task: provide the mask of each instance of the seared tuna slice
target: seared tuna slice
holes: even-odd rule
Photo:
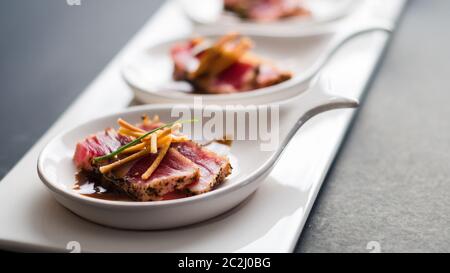
[[[73,159],[77,168],[89,171],[91,171],[95,168],[92,165],[92,159],[96,157],[102,156],[110,153],[116,150],[120,147],[130,142],[131,140],[129,137],[118,134],[114,129],[108,128],[103,131],[90,136],[83,140],[77,144]]]
[[[216,186],[222,183],[231,172],[231,166],[228,158],[220,156],[215,153],[210,151],[191,141],[175,143],[171,146],[176,148],[181,154],[197,165],[200,171],[200,177],[197,182],[187,187],[188,191],[194,194],[198,194],[210,191]]]
[[[195,48],[203,41],[200,39],[193,39],[185,43],[182,43],[174,45],[171,50],[171,56],[174,62],[174,69],[173,76],[175,80],[184,80],[187,78],[187,74],[197,67],[199,63],[198,57],[195,53]]]
[[[177,190],[182,190],[188,185],[198,180],[200,174],[198,166],[182,155],[176,149],[170,148],[166,154],[158,167],[152,174],[149,179],[145,180],[141,178],[142,174],[149,168],[157,156],[157,154],[151,154],[124,166],[104,176],[111,181],[114,185],[122,190],[135,199],[141,201],[146,201],[161,200],[167,194]]]
[[[255,65],[243,62],[237,62],[232,65],[219,74],[216,78],[208,79],[201,79],[192,83],[200,90],[208,90],[209,93],[214,93],[218,94],[225,93],[234,93],[242,91],[246,91],[251,90],[255,88],[254,81],[256,75],[257,67]]]
[[[162,200],[172,200],[176,199],[185,198],[190,196],[193,194],[190,194],[187,192],[183,190],[175,190],[175,191],[168,193],[163,196],[162,195]]]
[[[256,80],[256,85],[260,88],[271,86],[288,80],[292,77],[291,73],[286,71],[282,71],[272,64],[266,63],[259,65]]]

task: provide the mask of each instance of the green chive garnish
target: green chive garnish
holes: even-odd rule
[[[182,120],[169,123],[166,124],[150,131],[130,142],[118,148],[118,149],[111,153],[106,155],[94,158],[94,162],[98,162],[107,159],[111,158],[119,154],[126,149],[133,146],[137,144],[144,138],[153,133],[157,131],[171,126],[177,123],[185,123],[196,122],[199,120],[195,119],[190,119],[192,120]]]

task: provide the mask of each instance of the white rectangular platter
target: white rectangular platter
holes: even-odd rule
[[[296,136],[271,175],[253,195],[241,205],[226,214],[199,224],[173,230],[140,232],[111,229],[83,220],[58,204],[39,180],[36,170],[36,161],[41,148],[59,131],[97,116],[120,110],[129,106],[133,99],[132,93],[121,78],[120,67],[127,55],[159,41],[186,35],[192,31],[192,26],[182,15],[176,3],[168,2],[159,11],[137,34],[72,105],[34,146],[26,154],[0,183],[0,249],[26,251],[65,251],[69,242],[76,241],[84,252],[233,252],[289,252],[293,251],[317,194],[355,113],[355,110],[340,110],[327,113],[311,120]],[[361,98],[383,52],[388,40],[385,33],[374,33],[357,39],[343,49],[326,69],[338,94],[356,98]],[[404,6],[406,0],[367,0],[362,3],[356,13],[349,20],[360,20],[366,16],[378,16],[395,24]]]

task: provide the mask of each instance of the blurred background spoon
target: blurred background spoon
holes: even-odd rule
[[[274,62],[281,68],[292,72],[294,77],[290,80],[271,86],[250,91],[225,94],[200,94],[185,82],[174,81],[172,77],[173,69],[173,61],[170,56],[170,49],[174,44],[184,41],[190,37],[162,43],[155,45],[144,51],[138,53],[134,56],[127,60],[122,70],[123,77],[135,93],[137,100],[146,103],[185,103],[192,102],[193,98],[202,98],[204,103],[215,104],[264,104],[277,102],[289,99],[297,96],[309,88],[311,81],[324,67],[332,58],[337,51],[348,42],[361,35],[378,31],[391,32],[391,25],[378,21],[355,27],[347,28],[337,34],[331,33],[324,33],[314,36],[284,37],[275,39],[267,36],[249,35],[255,44],[254,53]],[[201,34],[209,40],[214,40],[226,33],[216,32]]]

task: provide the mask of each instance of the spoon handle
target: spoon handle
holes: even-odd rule
[[[364,24],[363,26],[359,26],[355,28],[351,28],[336,36],[330,43],[330,45],[316,62],[310,70],[307,76],[302,80],[308,79],[310,80],[316,76],[322,69],[332,58],[338,50],[342,48],[348,42],[355,38],[365,34],[379,31],[388,33],[392,32],[393,28],[392,24],[390,24],[383,22],[375,22],[368,24]]]
[[[281,138],[281,141],[275,157],[278,159],[281,154],[300,128],[309,120],[313,117],[321,113],[332,110],[346,108],[354,108],[358,107],[359,103],[357,100],[329,94],[327,92],[331,88],[328,86],[329,80],[324,76],[319,76],[314,78],[310,89],[298,97],[296,101],[292,103],[292,108],[299,109],[294,111],[296,116],[291,118],[290,120],[295,120],[288,131],[284,133],[284,137]]]

